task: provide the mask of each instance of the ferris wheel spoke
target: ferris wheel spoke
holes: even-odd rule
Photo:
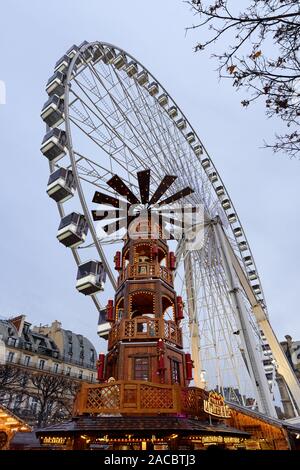
[[[152,121],[149,117],[150,112],[149,108],[145,104],[144,108],[150,123],[152,127],[148,126],[148,127],[159,149],[160,153],[158,153],[158,160],[161,165],[166,164],[169,171],[174,171],[174,165],[175,163],[175,168],[179,169],[177,158],[174,159],[174,152],[172,152],[164,136],[162,121],[158,122],[155,118]],[[185,176],[180,172],[181,179]],[[159,113],[157,113],[153,116],[159,117]],[[181,185],[178,181],[178,187]],[[142,96],[142,99],[145,100],[144,96]],[[185,183],[189,180],[185,179]],[[140,94],[142,92],[139,90]],[[141,115],[141,120],[143,117]],[[163,142],[163,145],[160,143]]]
[[[120,82],[122,89],[128,103],[127,109],[122,109],[116,101],[115,105],[119,107],[120,112],[125,122],[125,118],[131,133],[131,139],[137,146],[137,148],[141,149],[141,142],[144,155],[143,162],[147,165],[153,169],[152,173],[155,179],[156,170],[155,165],[153,166],[153,162],[157,159],[156,155],[153,151],[153,142],[150,141],[150,137],[149,131],[152,132],[148,127],[146,131],[142,126],[144,120],[139,118],[139,110],[136,105],[135,100],[131,99],[131,98],[127,91],[121,82]],[[130,108],[134,110],[136,114],[136,122],[132,122],[130,118],[130,114],[129,110]],[[160,174],[157,174],[157,180],[159,180],[161,176]],[[138,130],[140,126],[141,130]]]
[[[87,115],[86,121],[87,121],[89,126],[94,132],[98,133],[98,128],[106,121],[103,121],[104,118],[99,108],[92,102],[89,104],[82,99],[84,98],[80,97],[74,90],[72,92],[78,97],[83,108]],[[114,140],[116,137],[118,140],[118,135],[113,127],[103,126],[103,130],[105,130],[107,134],[105,143],[102,145],[110,145],[114,148],[118,148],[117,144]],[[97,126],[92,119],[97,119],[99,123]],[[86,98],[90,101],[90,97],[84,92]],[[94,106],[97,109],[93,109]],[[106,135],[102,133],[102,136]],[[100,112],[100,117],[98,116]]]
[[[158,162],[158,158],[156,154],[153,150],[153,140],[151,142],[151,136],[153,139],[153,131],[149,126],[147,122],[144,122],[144,119],[140,119],[139,117],[141,113],[140,109],[137,106],[135,100],[132,99],[126,90],[125,86],[122,83],[119,77],[117,77],[120,83],[123,92],[127,99],[129,108],[131,107],[135,111],[136,117],[136,121],[138,125],[132,123],[130,119],[128,119],[130,125],[133,130],[133,132],[137,132],[137,141],[140,147],[141,141],[146,147],[147,151],[145,156],[146,156],[147,161],[152,161],[152,166],[154,161]],[[157,174],[157,180],[159,180],[162,175]],[[156,145],[160,143],[156,139]],[[146,128],[145,130],[143,126],[143,122],[144,124]],[[137,129],[140,127],[140,130]]]
[[[150,135],[154,138],[154,142],[150,142],[151,149],[154,143],[160,148],[160,152],[164,155],[164,161],[170,161],[170,158],[168,158],[160,144],[161,136],[155,135],[155,130],[159,129],[162,127],[157,125],[149,127],[149,121],[151,124],[151,120],[145,121],[145,117],[141,114],[143,109],[149,117],[149,106],[146,101],[145,96],[144,90],[139,87],[135,84],[137,91],[141,98],[140,102],[140,106],[137,106],[136,103],[137,100],[133,100],[127,92],[119,77],[118,78],[124,92],[128,95],[128,99],[130,102],[137,115],[137,121],[142,128],[142,124],[144,121],[147,128],[142,130],[149,142]],[[143,141],[145,144],[145,137]],[[161,163],[160,161],[160,166],[162,166]],[[159,157],[159,153],[158,155],[157,159]]]
[[[107,141],[103,143],[102,143],[97,139],[94,137],[89,133],[81,126],[70,116],[70,121],[72,122],[95,143],[103,150],[108,154],[110,158],[113,158],[129,175],[133,168],[129,169],[127,165],[128,165],[128,160],[125,156],[125,159],[121,159],[121,157],[117,158],[117,156],[112,154],[113,153],[103,146],[106,145],[107,148]],[[126,156],[126,149],[130,154],[132,153],[132,149],[128,149],[124,144],[124,142],[121,142],[123,146],[119,148],[119,152],[120,156],[124,155],[125,154]],[[138,168],[135,163],[136,159],[132,159],[131,161],[134,169]]]
[[[114,191],[107,187],[106,181],[110,178],[116,173],[111,169],[109,170],[101,165],[94,161],[90,158],[79,153],[75,152],[78,157],[76,160],[77,165],[83,175],[89,175],[94,173],[95,180],[91,181],[87,180],[87,181],[96,186],[104,189],[108,193],[114,194]],[[86,162],[87,165],[91,170],[83,166],[80,162]],[[128,182],[125,179],[123,180]],[[128,183],[129,185],[129,180]],[[137,190],[137,185],[136,188]]]
[[[174,151],[171,147],[173,140],[170,134],[169,128],[166,122],[167,117],[163,115],[161,111],[159,111],[158,114],[160,121],[159,128],[166,130],[162,134],[162,138],[165,142],[165,146],[168,150],[170,155],[176,155],[175,161],[178,171],[184,167],[183,163],[181,159],[182,153],[186,159],[185,163],[189,166],[189,170],[194,169],[192,159],[189,159],[189,147],[186,152],[178,153],[175,148]],[[190,171],[190,177],[192,177],[192,183],[190,183],[198,189],[195,183],[193,175],[193,171]],[[186,181],[190,180],[185,173]],[[181,163],[181,165],[178,164]],[[200,177],[200,171],[199,174]]]
[[[128,109],[124,110],[121,107],[118,102],[114,100],[114,104],[118,109],[122,118],[130,130],[131,137],[131,141],[137,146],[135,147],[139,149],[143,148],[144,160],[151,161],[155,158],[155,153],[154,155],[151,143],[148,138],[146,140],[147,133],[143,133],[138,130],[137,124],[132,122],[130,118],[130,113],[128,113]],[[126,95],[126,91],[123,87],[122,89],[130,104],[130,99],[129,95]],[[131,102],[133,109],[135,106],[134,102]],[[155,166],[153,172],[155,176]]]

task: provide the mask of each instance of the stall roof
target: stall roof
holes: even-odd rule
[[[248,438],[249,434],[243,431],[221,424],[214,425],[204,421],[180,417],[168,416],[154,416],[149,417],[141,416],[103,416],[94,417],[88,416],[77,417],[67,422],[48,426],[47,427],[36,431],[37,435],[53,433],[78,433],[90,431],[117,432],[140,430],[147,432],[156,431],[173,431],[191,433],[196,432],[214,434],[222,434],[239,436]]]
[[[32,430],[30,426],[24,421],[9,410],[4,406],[0,404],[0,429],[6,431],[4,430],[13,431],[21,431],[28,432]]]
[[[13,437],[11,441],[10,442],[9,449],[12,450],[24,450],[29,449],[31,450],[36,449],[40,449],[41,447],[40,443],[35,434],[35,432],[17,432]]]
[[[255,410],[253,410],[249,409],[237,404],[229,402],[227,402],[228,406],[232,409],[243,414],[250,416],[256,419],[261,420],[271,425],[287,429],[294,432],[299,433],[300,433],[300,424],[293,424],[291,423],[287,420],[281,420],[277,418],[272,418],[265,415]]]

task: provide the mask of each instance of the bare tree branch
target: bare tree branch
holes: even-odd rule
[[[201,35],[202,41],[195,46],[195,51],[201,51],[207,49],[213,44],[219,45],[221,42],[226,51],[213,55],[219,62],[218,71],[220,78],[231,79],[234,86],[239,90],[244,89],[250,93],[250,98],[240,101],[245,108],[257,100],[264,100],[267,117],[277,116],[286,124],[290,132],[280,135],[276,135],[276,141],[273,145],[265,144],[276,152],[282,151],[293,157],[300,156],[299,147],[299,137],[296,130],[299,124],[300,108],[300,5],[298,0],[249,0],[249,5],[244,11],[240,11],[239,2],[232,0],[193,0],[187,2],[191,7],[194,14],[199,20],[198,24],[191,26],[186,30],[197,30]]]
[[[63,376],[30,372],[13,364],[0,365],[0,399],[1,403],[17,414],[22,415],[24,403],[30,398],[34,398],[36,406],[28,415],[33,424],[38,424],[38,426],[43,426],[47,424],[71,418],[74,399],[78,390],[79,384]],[[29,413],[27,408],[26,413]]]
[[[38,408],[37,418],[38,426],[42,426],[52,421],[59,413],[64,416],[64,418],[71,414],[74,399],[77,389],[76,385],[72,381],[60,376],[54,376],[47,374],[37,374],[30,377],[32,384],[36,389],[36,396],[38,405],[37,410]]]

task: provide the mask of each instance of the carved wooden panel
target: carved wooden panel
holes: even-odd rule
[[[151,386],[143,385],[141,387],[141,408],[147,409],[148,408],[163,409],[167,408],[171,409],[174,407],[172,389],[170,388],[155,388]]]
[[[100,411],[103,409],[118,409],[120,406],[120,385],[115,384],[113,385],[108,385],[106,386],[89,388],[87,396],[86,409],[91,411],[96,409]]]

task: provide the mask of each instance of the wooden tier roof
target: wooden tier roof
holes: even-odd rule
[[[45,434],[72,434],[85,432],[108,432],[119,433],[136,431],[146,433],[159,432],[177,432],[187,434],[194,433],[215,434],[236,436],[248,438],[249,434],[232,427],[220,423],[216,424],[209,424],[208,422],[181,417],[167,416],[104,416],[95,417],[87,416],[76,417],[69,421],[55,425],[51,425],[36,431],[37,436]]]

